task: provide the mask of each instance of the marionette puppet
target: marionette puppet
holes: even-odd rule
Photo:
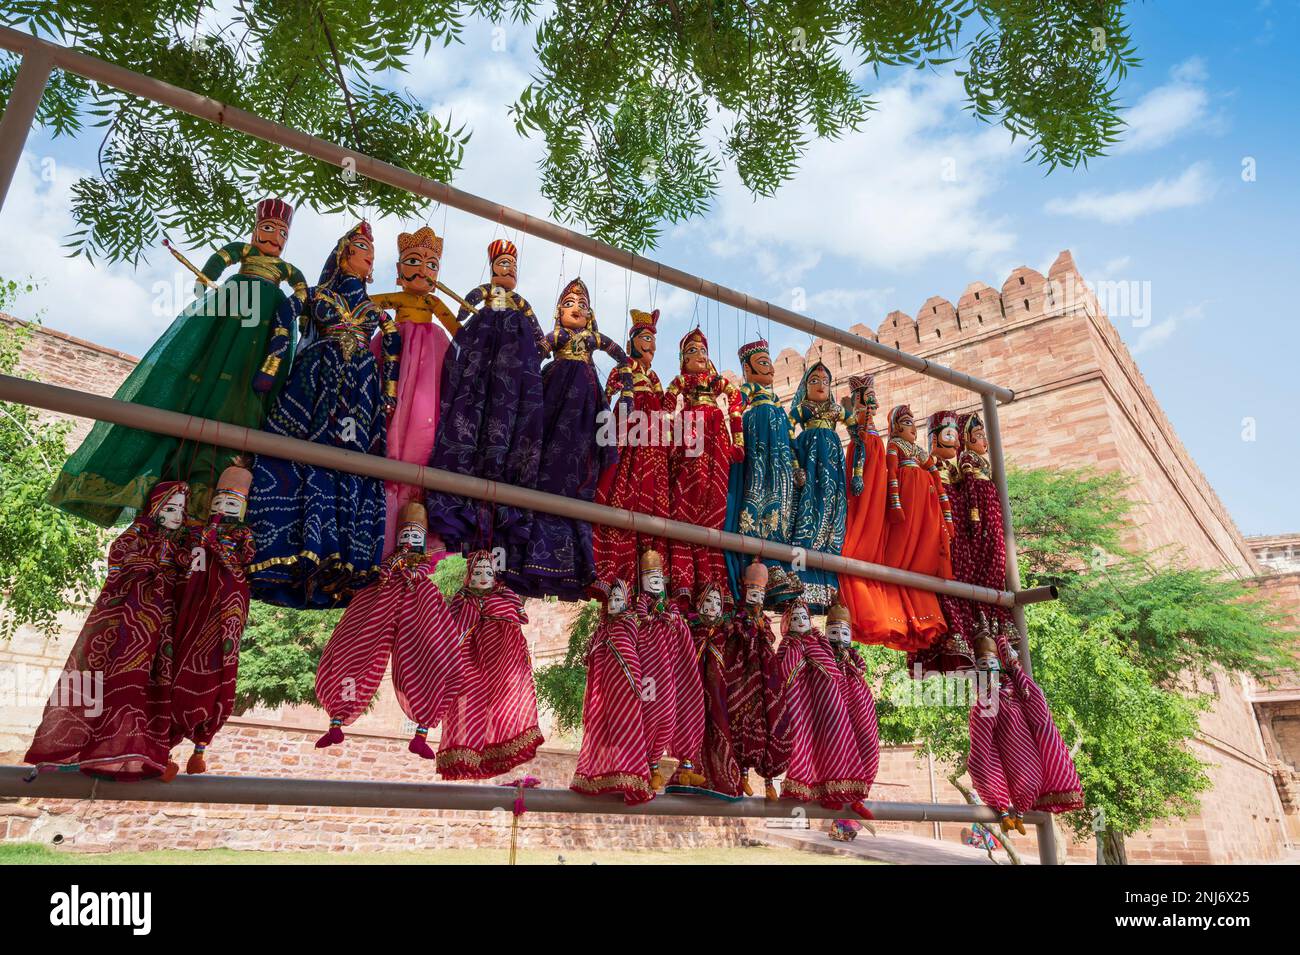
[[[548,338],[552,359],[542,371],[543,397],[542,448],[535,487],[539,490],[585,501],[593,500],[601,473],[615,462],[618,452],[617,444],[608,440],[607,403],[593,360],[596,351],[605,351],[621,366],[629,361],[620,346],[598,330],[587,286],[579,277],[566,284],[557,302],[555,326]],[[588,587],[596,577],[590,523],[537,511],[532,515],[532,528],[522,568],[505,575],[513,587],[526,596],[553,595],[565,600],[585,599]]]
[[[437,561],[427,553],[427,526],[423,504],[411,501],[402,506],[397,535],[397,549],[383,561],[378,579],[355,595],[335,627],[318,664],[315,687],[317,701],[330,717],[329,731],[315,743],[320,748],[344,742],[343,726],[352,724],[371,704],[391,660],[393,689],[400,708],[417,727],[407,749],[426,760],[436,758],[427,740],[429,730],[443,719],[462,688],[466,676],[461,631],[432,576]]]
[[[116,780],[134,780],[158,776],[165,772],[169,747],[172,658],[163,651],[173,640],[175,620],[175,589],[187,556],[183,547],[188,488],[183,481],[161,481],[153,487],[135,519],[109,547],[107,579],[75,643],[49,699],[24,761],[43,769],[68,768]]]
[[[745,382],[739,388],[743,403],[742,425],[746,452],[743,460],[730,466],[726,522],[725,530],[782,544],[790,544],[793,527],[797,489],[805,478],[795,459],[794,427],[773,388],[774,370],[767,341],[761,339],[743,346],[738,353]],[[766,593],[772,605],[777,605],[801,590],[801,583],[789,579],[790,567],[773,559],[766,559],[770,579]],[[726,552],[728,582],[732,593],[742,600],[745,562],[743,554]]]
[[[928,430],[931,459],[935,467],[940,504],[945,513],[950,560],[954,573],[957,566],[966,563],[964,552],[965,542],[955,528],[964,489],[958,466],[959,441],[957,414],[946,410],[930,414]],[[972,670],[974,663],[970,635],[973,631],[974,605],[966,599],[940,594],[937,599],[947,623],[947,632],[938,638],[930,647],[909,653],[908,668],[910,674],[954,673]]]
[[[287,242],[293,209],[281,200],[269,198],[257,203],[251,240],[230,243],[213,254],[199,271],[174,249],[173,254],[196,275],[196,299],[171,324],[114,394],[116,399],[253,428],[260,427],[286,377],[287,368],[268,358],[289,342],[307,297],[307,283],[298,269],[279,258]],[[152,487],[162,478],[186,480],[190,485],[190,513],[205,520],[214,481],[236,456],[232,450],[99,421],[64,465],[49,492],[49,503],[105,527],[113,526],[143,508]],[[260,394],[250,388],[256,374],[269,367],[268,387]],[[219,286],[215,282],[227,268],[237,264],[240,271]],[[280,288],[289,285],[288,297]]]
[[[649,551],[642,555],[640,563],[640,587],[636,607],[638,654],[641,662],[648,759],[651,789],[658,791],[666,784],[660,769],[660,760],[666,753],[678,761],[678,768],[671,779],[675,785],[700,786],[705,780],[693,767],[703,741],[705,716],[704,690],[696,663],[690,628],[675,603],[669,599],[661,557],[657,552]]]
[[[879,766],[879,733],[874,695],[866,679],[864,665],[853,649],[851,618],[848,608],[836,599],[827,612],[827,637],[837,664],[844,678],[843,696],[854,736],[857,742],[865,770],[868,789],[874,782]]]
[[[883,565],[886,528],[887,475],[885,445],[876,429],[875,416],[878,407],[873,374],[849,378],[852,418],[848,425],[850,443],[845,454],[845,467],[849,479],[846,527],[842,553],[844,557]],[[896,645],[906,640],[907,628],[898,589],[871,579],[840,574],[838,596],[850,613],[854,641],[873,644]]]
[[[731,632],[731,621],[727,613],[729,598],[724,581],[706,581],[700,586],[693,609],[687,616],[704,694],[704,730],[697,768],[705,781],[697,786],[668,786],[668,792],[697,792],[732,800],[740,799],[744,794],[744,782],[734,743],[728,708],[730,686],[733,682],[730,667],[735,661],[727,654],[727,645]]]
[[[392,412],[397,392],[400,339],[395,323],[372,303],[365,288],[372,275],[374,254],[371,227],[363,221],[338,240],[310,297],[310,318],[319,335],[295,357],[291,376],[265,422],[264,431],[352,451],[384,455],[387,416]],[[379,479],[258,454],[248,516],[258,551],[248,571],[254,597],[266,602],[295,608],[343,606],[356,591],[374,580],[382,556],[385,515],[385,488]],[[382,336],[383,361],[377,361],[368,344],[376,331]],[[273,385],[269,371],[254,380],[254,387],[264,391]]]
[[[518,253],[513,243],[497,239],[488,248],[492,279],[467,293],[457,319],[461,325],[444,364],[440,388],[438,426],[428,466],[527,488],[536,486],[543,429],[541,363],[549,348],[530,304],[516,292]],[[449,549],[503,548],[509,570],[520,572],[531,531],[533,513],[529,510],[432,490],[426,497],[431,532],[439,534]]]
[[[370,297],[377,309],[393,310],[400,339],[400,375],[393,414],[387,425],[386,452],[389,459],[426,466],[433,448],[439,412],[439,392],[444,361],[451,339],[459,328],[455,313],[435,295],[443,249],[443,239],[426,225],[411,233],[398,233],[397,283],[402,290]],[[398,515],[405,504],[424,501],[424,488],[386,481],[386,512],[384,556],[391,554],[397,546]],[[428,538],[425,553],[435,557],[444,551],[441,540],[434,534]],[[371,339],[371,348],[377,362],[383,362],[383,337]]]
[[[1000,499],[992,477],[985,426],[977,413],[961,415],[957,422],[962,448],[956,461],[961,477],[961,497],[953,513],[956,530],[953,553],[953,569],[957,580],[999,590],[1006,589],[1006,557],[1003,514]],[[1006,630],[1014,626],[1011,610],[996,606],[981,606],[981,610],[989,614]],[[974,619],[977,609],[968,604],[968,619]]]
[[[679,348],[680,372],[665,393],[664,407],[679,429],[669,457],[670,489],[670,516],[675,520],[721,530],[725,521],[730,465],[745,460],[740,391],[718,373],[709,357],[707,338],[697,327],[682,337]],[[688,601],[699,582],[726,578],[726,564],[721,550],[674,540],[669,543],[669,560],[673,598]],[[726,397],[728,411],[724,414],[717,404],[719,397]]]
[[[948,545],[950,515],[946,513],[947,501],[941,499],[935,464],[929,454],[916,443],[917,429],[909,405],[898,405],[889,412],[890,437],[886,449],[887,484],[885,545],[882,564],[933,576],[952,578]],[[907,633],[901,640],[885,642],[886,646],[907,652],[926,649],[948,631],[936,595],[929,591],[892,585],[883,586],[897,596],[907,623]]]
[[[443,731],[437,755],[437,770],[446,779],[484,779],[497,776],[531,760],[544,740],[538,725],[537,702],[530,655],[522,627],[527,621],[521,598],[499,581],[491,553],[477,550],[467,557],[465,584],[449,602],[458,632],[462,633],[465,658],[464,681],[443,722]]]
[[[856,812],[870,816],[860,802],[867,797],[872,780],[864,761],[844,694],[845,679],[836,662],[825,635],[812,626],[811,616],[802,598],[796,598],[787,604],[783,617],[783,638],[778,651],[778,680],[784,694],[791,731],[791,758],[781,789],[781,798],[816,803],[836,810],[848,804]]]
[[[833,399],[831,372],[824,363],[817,361],[806,371],[790,405],[790,419],[801,429],[795,444],[797,464],[807,477],[798,492],[791,543],[799,548],[840,554],[844,542],[847,510],[847,487],[844,452],[836,426],[851,419],[842,406]],[[812,613],[824,613],[838,584],[834,572],[809,567],[798,571],[804,585],[802,596]]]
[[[778,679],[776,642],[765,608],[769,578],[768,566],[756,558],[745,569],[742,605],[731,622],[731,636],[726,645],[730,681],[727,708],[732,739],[742,776],[742,788],[745,795],[752,795],[748,777],[752,769],[765,780],[765,797],[769,802],[779,799],[774,780],[787,770],[790,754],[789,720],[784,717],[784,704]]]
[[[618,459],[601,474],[595,497],[596,503],[664,518],[669,516],[668,447],[662,436],[664,392],[652,365],[657,343],[658,311],[630,310],[632,326],[627,345],[629,359],[610,373],[605,390],[606,402],[614,401],[618,440]],[[597,580],[593,587],[599,592],[602,582],[616,578],[634,580],[639,575],[638,555],[645,550],[667,553],[666,540],[629,530],[597,524],[592,527],[593,551]]]
[[[626,581],[616,578],[601,589],[605,596],[600,624],[592,634],[585,658],[587,677],[584,697],[581,747],[570,789],[586,795],[621,794],[628,805],[643,803],[654,797],[647,760],[645,711],[642,700],[643,676],[637,645],[636,610],[630,606],[632,588]]]
[[[244,569],[254,556],[252,532],[244,522],[252,476],[246,468],[234,464],[222,473],[211,501],[209,518],[205,523],[193,522],[189,526],[187,569],[177,585],[174,636],[163,652],[172,659],[169,750],[188,738],[194,748],[185,768],[188,775],[206,772],[205,751],[234,710],[240,647],[249,607],[249,587]],[[164,779],[171,780],[179,769],[169,758]]]

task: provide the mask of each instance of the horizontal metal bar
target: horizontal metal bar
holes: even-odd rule
[[[1043,602],[1057,599],[1059,595],[1057,585],[1045,585],[1015,592],[1015,605],[1022,606],[1028,604]]]
[[[115,782],[68,771],[42,772],[31,782],[24,781],[32,772],[30,767],[0,766],[0,797],[113,800],[178,803],[309,806],[510,812],[516,789],[483,784],[409,783],[209,775],[176,777],[170,784],[157,780]],[[538,788],[525,791],[525,805],[528,812],[657,816],[703,816],[741,818],[840,818],[853,815],[849,809],[831,810],[818,805],[785,800],[770,802],[756,796],[731,802],[710,797],[667,794],[636,806],[627,806],[619,796],[588,796],[566,789]],[[867,800],[865,804],[877,821],[998,822],[997,812],[985,805],[912,803]],[[1036,824],[1046,819],[1045,813],[1031,812],[1024,815],[1025,822]]]
[[[178,438],[320,466],[557,515],[568,518],[636,531],[645,535],[671,538],[694,544],[788,562],[801,559],[806,566],[903,585],[1010,608],[1016,600],[1011,593],[851,559],[824,551],[802,550],[764,540],[496,482],[287,437],[0,374],[0,400],[16,402],[64,414],[105,421]]]
[[[366,177],[569,248],[803,332],[978,393],[991,395],[1005,403],[1015,399],[1012,390],[866,338],[628,251],[622,250],[577,232],[455,188],[218,101],[10,28],[0,28],[0,47],[22,53],[45,50],[61,68],[99,82],[352,171]]]

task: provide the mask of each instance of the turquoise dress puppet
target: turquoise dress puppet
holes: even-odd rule
[[[832,377],[829,368],[817,361],[806,371],[790,406],[790,418],[801,430],[795,442],[797,463],[807,477],[798,495],[791,545],[802,548],[840,554],[844,541],[847,512],[845,456],[837,426],[849,420],[849,415],[831,396]],[[813,613],[823,613],[830,604],[837,582],[836,574],[817,568],[807,567],[798,573],[804,584],[804,599]]]
[[[384,456],[387,418],[395,403],[401,337],[393,320],[371,302],[366,289],[373,263],[373,240],[369,224],[360,223],[339,240],[309,298],[309,314],[316,335],[295,357],[289,380],[266,419],[264,431],[358,452]],[[384,540],[385,496],[383,480],[258,454],[255,466],[248,518],[258,550],[248,570],[253,596],[266,602],[296,608],[341,606],[377,575]],[[368,344],[377,329],[382,337],[382,368]],[[262,374],[253,383],[258,390],[270,387],[271,377]],[[282,335],[274,340],[287,352],[290,340]]]

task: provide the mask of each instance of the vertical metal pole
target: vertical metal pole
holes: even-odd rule
[[[1009,500],[1004,456],[996,397],[985,393],[982,397],[985,430],[988,441],[992,474],[1002,510],[1006,556],[1006,576],[1007,590],[1017,594],[1021,589],[1017,550]],[[1032,677],[1032,666],[1027,639],[1027,629],[1024,607],[1018,604],[1012,608],[1013,618],[1019,633],[1019,650],[1021,662],[1026,672]]]
[[[54,64],[52,56],[46,50],[38,49],[24,54],[9,101],[0,122],[0,211],[3,206],[35,118],[41,99],[49,80]]]
[[[1039,861],[1040,865],[1058,865],[1055,831],[1050,815],[1046,820],[1037,824],[1038,847]]]

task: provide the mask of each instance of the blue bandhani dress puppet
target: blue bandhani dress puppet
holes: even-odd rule
[[[300,271],[280,257],[287,242],[293,209],[280,199],[269,198],[257,203],[251,239],[229,243],[212,254],[197,275],[195,300],[174,320],[114,394],[116,399],[253,428],[260,427],[287,375],[277,359],[264,365],[269,350],[278,355],[290,340],[307,296],[307,284]],[[190,487],[189,507],[191,515],[206,521],[211,493],[219,475],[234,459],[236,451],[99,421],[62,468],[49,493],[50,504],[106,527],[131,519],[144,507],[151,489],[161,480],[184,480]],[[270,372],[268,387],[258,394],[249,387],[259,369]],[[239,272],[218,286],[220,275],[236,264]]]
[[[386,418],[395,404],[400,336],[394,322],[370,301],[366,288],[373,266],[373,239],[369,224],[361,222],[339,240],[309,298],[310,317],[317,337],[296,356],[289,381],[268,416],[264,431],[382,457],[385,452]],[[385,484],[378,479],[258,454],[248,516],[258,550],[248,573],[254,597],[266,602],[296,608],[341,606],[376,576],[382,555],[385,518]],[[378,329],[383,338],[382,364],[374,355],[368,343]],[[271,387],[271,377],[263,373],[253,383],[258,390]],[[281,336],[282,351],[287,350],[289,339]]]
[[[549,347],[529,303],[516,292],[518,251],[511,241],[496,240],[488,248],[492,280],[468,292],[463,300],[478,311],[463,307],[457,316],[460,326],[443,366],[437,431],[429,465],[434,468],[529,488],[535,487],[542,447],[543,405],[541,362]],[[532,527],[533,513],[528,510],[431,490],[426,497],[429,531],[439,535],[449,551],[503,548],[505,571],[521,571]]]
[[[761,339],[743,346],[738,353],[745,381],[739,388],[744,404],[742,423],[746,453],[744,461],[731,464],[725,530],[782,544],[790,544],[798,482],[804,478],[795,461],[793,424],[773,389],[774,369],[767,342]],[[796,594],[802,585],[786,564],[765,557],[768,574],[768,605],[778,605]],[[743,602],[743,575],[750,558],[738,553],[726,552],[728,586],[738,602]]]
[[[592,359],[596,350],[607,352],[620,366],[629,360],[618,344],[598,331],[587,287],[579,277],[566,284],[557,303],[555,326],[547,340],[553,358],[542,371],[543,391],[542,447],[536,489],[588,502],[593,499],[601,473],[617,461],[618,447],[607,421],[608,402]],[[595,575],[591,524],[538,511],[533,514],[531,533],[522,570],[507,569],[506,580],[520,595],[536,597],[554,595],[566,600],[584,600]],[[603,426],[609,440],[597,440]]]
[[[840,554],[844,541],[847,511],[847,492],[844,451],[836,426],[849,421],[849,415],[831,395],[832,376],[827,366],[818,361],[806,371],[790,406],[790,419],[802,429],[796,440],[796,464],[805,472],[805,482],[799,491],[791,544],[797,547]],[[813,614],[825,612],[837,587],[836,574],[817,568],[808,567],[798,572],[804,584],[803,596]]]

